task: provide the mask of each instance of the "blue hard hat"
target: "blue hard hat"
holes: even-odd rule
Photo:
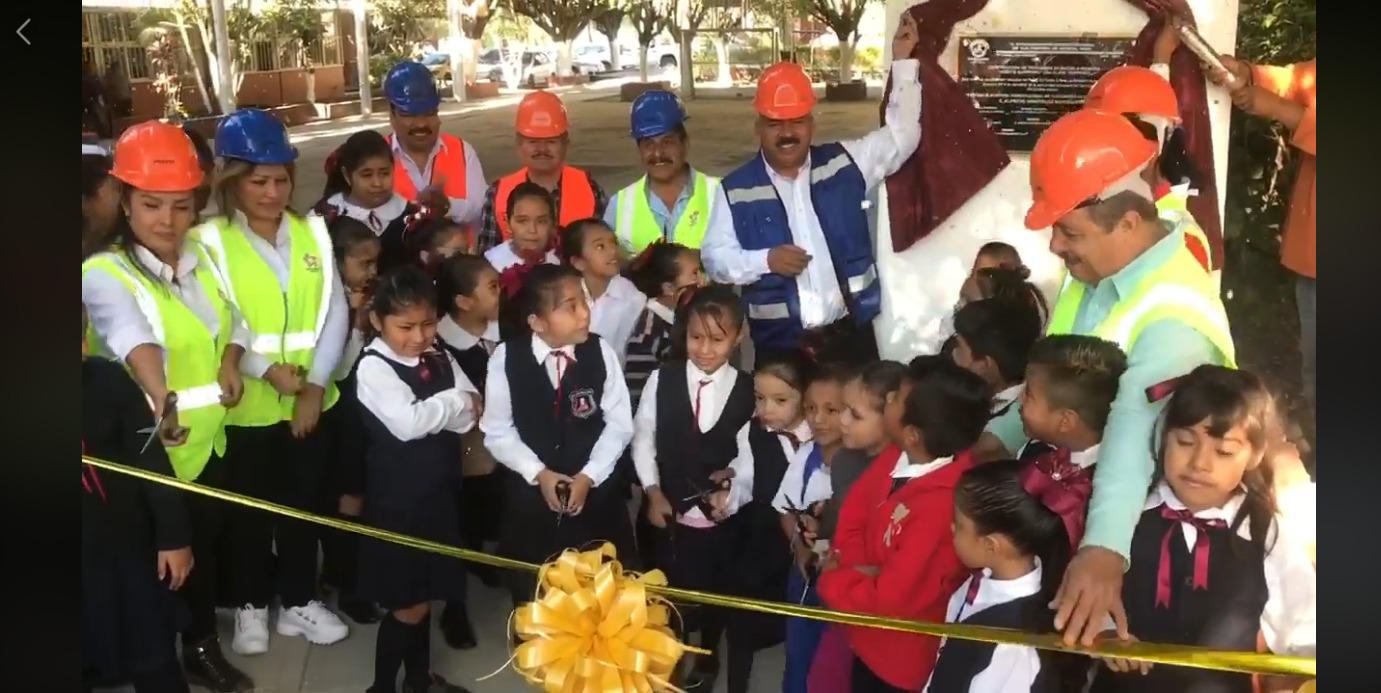
[[[430,70],[416,61],[403,61],[392,67],[387,74],[384,81],[385,97],[392,107],[403,115],[427,115],[438,111],[441,99]]]
[[[298,156],[297,149],[290,144],[288,132],[282,123],[267,111],[250,108],[243,108],[223,118],[217,127],[214,144],[215,154],[218,158],[243,160],[258,165],[280,165],[295,161]]]
[[[631,137],[636,140],[660,136],[683,124],[689,118],[679,97],[672,92],[664,90],[650,90],[642,93],[634,101],[631,108]]]

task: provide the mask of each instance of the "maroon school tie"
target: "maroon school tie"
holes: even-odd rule
[[[964,604],[972,606],[980,591],[981,583],[983,576],[982,571],[973,571],[966,592]]]
[[[698,386],[695,393],[693,403],[693,418],[694,422],[693,429],[693,433],[698,434],[702,432],[700,426],[700,416],[702,408],[702,394],[704,389],[713,382],[711,379],[706,378],[698,380]]]
[[[1207,529],[1224,529],[1228,526],[1223,520],[1198,518],[1186,509],[1175,510],[1167,506],[1161,506],[1161,517],[1176,521],[1170,525],[1162,539],[1157,580],[1156,607],[1166,608],[1170,606],[1172,576],[1170,550],[1170,544],[1175,532],[1180,530],[1180,524],[1190,524],[1196,531],[1196,540],[1192,550],[1193,566],[1193,581],[1192,586],[1194,590],[1206,590],[1208,586],[1208,579],[1210,555],[1210,543]]]

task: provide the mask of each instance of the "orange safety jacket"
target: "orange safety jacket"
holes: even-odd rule
[[[454,136],[442,133],[440,137],[441,147],[432,164],[430,181],[444,180],[443,191],[448,198],[468,198],[467,182],[467,172],[464,141]],[[416,202],[419,191],[408,173],[400,156],[394,155],[394,191],[410,202]],[[389,142],[392,147],[394,136],[388,135]]]
[[[589,174],[582,170],[568,165],[563,167],[560,183],[560,208],[558,212],[558,225],[565,226],[576,220],[596,216],[596,198]],[[516,186],[528,180],[528,168],[523,168],[499,180],[495,200],[495,216],[504,242],[512,237],[508,227],[506,210],[509,196]]]

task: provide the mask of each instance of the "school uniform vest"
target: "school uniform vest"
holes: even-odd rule
[[[593,336],[574,348],[574,363],[564,368],[559,390],[552,387],[545,363],[538,363],[527,338],[511,343],[505,362],[505,372],[512,397],[513,420],[520,437],[546,466],[556,472],[570,476],[578,474],[588,462],[592,450],[604,428],[604,413],[600,406],[606,374],[600,340]]]
[[[480,393],[485,392],[485,387],[488,363],[491,355],[479,341],[466,349],[459,349],[438,338],[438,344],[454,358],[462,371]]]
[[[408,441],[399,440],[367,407],[360,407],[360,418],[370,440],[366,455],[367,479],[366,502],[384,507],[395,513],[407,511],[415,507],[421,500],[459,479],[460,436],[453,432],[445,431]],[[418,366],[409,366],[394,361],[371,349],[366,349],[360,360],[374,358],[383,360],[410,389],[417,400],[422,401],[455,387],[455,379],[449,363],[444,354],[432,350],[424,354]]]
[[[563,167],[560,182],[560,197],[558,215],[558,224],[563,227],[577,220],[595,216],[603,211],[596,209],[597,202],[591,178],[586,171],[568,165]],[[509,196],[518,185],[529,180],[528,170],[526,167],[500,179],[497,184],[494,212],[503,241],[507,242],[512,237],[507,222],[507,203]]]
[[[615,231],[622,247],[630,248],[635,256],[652,243],[663,238],[663,231],[652,211],[647,192],[647,175],[619,191],[617,224]],[[683,212],[676,224],[671,240],[678,244],[694,249],[700,249],[707,226],[710,207],[713,200],[711,193],[719,182],[718,178],[691,169],[688,183],[693,189]]]
[[[134,260],[122,252],[102,252],[83,262],[83,273],[91,269],[100,269],[122,282],[130,291],[163,351],[167,386],[177,394],[178,424],[189,429],[188,438],[182,445],[166,448],[176,474],[182,480],[196,480],[213,454],[223,455],[225,451],[224,425],[229,411],[219,402],[222,392],[218,379],[221,360],[232,333],[231,303],[226,298],[226,284],[208,250],[195,242],[199,266],[188,280],[198,281],[218,316],[218,333],[214,338],[199,318],[168,290],[135,268]],[[102,344],[93,330],[89,330],[88,341],[94,345]]]
[[[707,431],[698,431],[684,360],[669,364],[659,369],[656,408],[658,416],[655,438],[658,471],[661,487],[678,514],[684,514],[697,506],[709,518],[712,510],[705,501],[683,500],[711,487],[709,475],[728,467],[738,454],[737,434],[754,414],[755,400],[751,377],[743,373],[736,378],[724,407],[716,423]]]
[[[927,693],[968,693],[972,680],[986,669],[991,662],[997,644],[951,638],[942,645],[927,688]],[[1043,607],[1041,594],[1036,594],[988,607],[971,615],[959,622],[967,626],[995,627],[1031,631],[1029,620],[1025,615],[1030,609]],[[1043,665],[1030,689],[1034,693],[1053,693],[1057,690],[1055,678],[1049,674]]]
[[[810,147],[810,201],[823,231],[845,301],[854,320],[861,325],[869,324],[880,312],[881,291],[866,210],[863,206],[868,190],[863,174],[840,144],[831,143]],[[739,244],[746,250],[767,250],[793,241],[785,208],[774,187],[763,156],[757,156],[722,179]],[[803,330],[799,312],[797,279],[769,272],[743,289],[752,339],[759,348],[796,348]]]
[[[749,443],[752,451],[754,464],[753,495],[754,500],[770,505],[780,487],[783,478],[789,466],[790,461],[783,446],[780,434],[768,430],[759,425],[754,425],[749,432]]]
[[[1235,368],[1235,349],[1225,309],[1211,278],[1186,247],[1180,247],[1169,260],[1145,275],[1132,293],[1118,302],[1099,325],[1090,334],[1119,344],[1125,352],[1131,352],[1140,333],[1147,326],[1163,319],[1174,319],[1182,322],[1204,335],[1221,353],[1226,367]],[[1076,316],[1086,290],[1086,285],[1067,274],[1050,316],[1047,335],[1072,333]]]
[[[458,198],[463,199],[468,197],[465,144],[461,139],[449,134],[443,133],[439,135],[441,146],[432,163],[431,178],[427,184],[444,179],[443,192],[448,198]],[[394,191],[410,202],[416,202],[419,191],[406,169],[402,155],[394,153]],[[394,142],[394,134],[386,136],[391,147]]]
[[[227,282],[228,296],[239,308],[251,332],[250,350],[275,363],[288,363],[310,371],[318,342],[323,332],[332,291],[340,291],[331,241],[323,219],[319,217],[303,218],[287,212],[292,253],[287,292],[281,292],[277,277],[240,230],[222,216],[193,229],[193,235],[213,250],[211,255]],[[237,426],[265,426],[292,419],[296,396],[282,396],[264,379],[246,377],[241,402],[229,412],[225,424]],[[334,406],[339,394],[335,382],[328,382],[322,411]]]
[[[1132,539],[1130,568],[1124,578],[1122,597],[1131,631],[1141,641],[1255,653],[1261,617],[1268,597],[1264,568],[1264,551],[1228,527],[1207,529],[1208,552],[1207,589],[1195,589],[1195,551],[1189,549],[1180,522],[1163,517],[1161,506],[1143,512]],[[1158,665],[1147,675],[1117,674],[1100,667],[1092,691],[1182,691],[1188,693],[1233,692],[1250,693],[1253,689],[1251,675]],[[1160,589],[1159,578],[1163,547],[1170,566],[1168,592]],[[1157,604],[1161,596],[1168,596],[1168,604]]]

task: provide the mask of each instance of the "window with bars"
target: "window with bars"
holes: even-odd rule
[[[150,66],[145,49],[138,41],[138,29],[135,22],[137,14],[131,11],[109,9],[82,11],[82,41],[83,61],[91,63],[98,74],[103,74],[112,63],[119,62],[130,80],[142,80],[150,78]]]
[[[256,71],[270,71],[301,68],[305,67],[303,57],[296,49],[296,43],[290,39],[278,38],[276,39],[254,41],[252,48],[252,63],[249,70]],[[316,39],[311,42],[307,51],[311,64],[316,67],[341,64],[340,37],[337,30],[337,17],[335,11],[322,12],[322,30]]]

